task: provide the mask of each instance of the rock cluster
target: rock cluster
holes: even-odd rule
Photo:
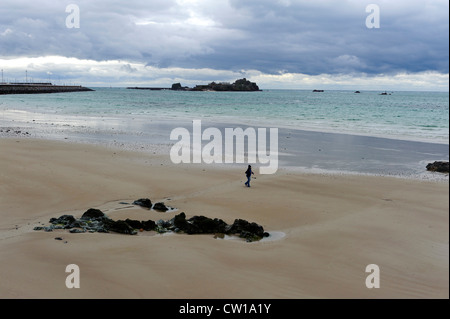
[[[51,218],[49,221],[50,225],[45,227],[38,226],[33,229],[38,230],[52,231],[55,229],[69,229],[71,233],[98,232],[108,233],[108,231],[132,235],[138,232],[126,222],[122,220],[114,221],[108,217],[100,210],[91,208],[84,213],[80,219],[76,219],[73,215],[63,215],[58,218]]]
[[[150,199],[146,198],[142,198],[144,199],[139,199],[133,202],[133,205],[137,205],[148,209],[153,209],[157,211],[163,212],[167,212],[170,208],[166,206],[163,202],[158,202],[154,204],[152,203]]]
[[[190,87],[183,86],[179,83],[174,83],[171,88],[171,90],[182,91],[260,91],[260,90],[257,84],[248,80],[245,78],[236,80],[234,83],[222,82],[218,83],[212,82],[206,85],[197,85],[193,88],[188,88]]]
[[[30,136],[30,133],[28,132],[24,132],[20,130],[16,130],[8,128],[4,128],[6,129],[0,129],[0,133],[11,134],[19,135]]]
[[[260,90],[257,84],[253,82],[251,82],[245,78],[236,80],[234,83],[222,82],[218,83],[212,82],[206,85],[197,85],[192,88],[186,86],[182,86],[181,83],[173,83],[170,88],[166,87],[127,87],[127,89],[146,90],[158,91],[159,90],[185,91],[260,91]]]
[[[256,241],[268,236],[270,235],[264,231],[264,228],[256,223],[247,221],[242,219],[236,219],[232,225],[229,225],[222,220],[217,218],[213,219],[203,216],[196,216],[186,219],[186,215],[182,212],[174,217],[170,222],[171,226],[169,227],[176,232],[183,232],[189,234],[216,234],[239,235],[239,237],[244,238],[249,242]]]
[[[439,161],[435,161],[434,163],[430,163],[426,166],[427,170],[437,172],[445,173],[449,173],[449,162]]]
[[[240,219],[236,219],[232,225],[229,225],[222,220],[217,218],[213,219],[203,216],[193,216],[187,220],[184,211],[167,221],[161,220],[155,222],[151,220],[141,221],[128,219],[114,221],[108,217],[100,210],[91,208],[84,213],[80,219],[77,219],[71,215],[63,215],[58,218],[51,218],[49,222],[52,225],[44,227],[35,227],[34,230],[52,231],[55,229],[69,229],[70,233],[99,232],[107,233],[112,232],[131,235],[135,235],[140,231],[155,231],[159,233],[170,232],[192,234],[218,234],[237,235],[249,242],[257,241],[270,235],[261,226],[255,223]]]
[[[198,85],[190,91],[259,91],[259,87],[253,82],[251,82],[245,78],[234,81],[234,83],[229,83],[225,82],[219,83],[212,82],[207,85]]]

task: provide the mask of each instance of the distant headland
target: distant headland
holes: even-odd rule
[[[212,82],[206,85],[196,85],[193,89],[186,86],[182,86],[181,83],[174,83],[171,88],[155,87],[128,87],[127,89],[155,90],[163,90],[186,91],[237,91],[241,92],[246,91],[261,91],[256,83],[250,81],[245,78],[236,80],[234,83],[222,82],[218,83]]]
[[[0,95],[5,94],[29,94],[52,93],[63,93],[70,92],[91,91],[95,90],[81,86],[54,85],[51,83],[0,83]]]

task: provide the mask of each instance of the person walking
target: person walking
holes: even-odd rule
[[[252,170],[251,165],[248,165],[248,167],[245,173],[247,178],[247,182],[245,182],[245,185],[248,187],[250,187],[250,182],[252,173],[254,175],[253,171]]]

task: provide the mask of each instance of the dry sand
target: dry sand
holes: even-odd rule
[[[0,139],[0,298],[282,298],[289,299],[312,298],[449,298],[449,183],[400,179],[387,177],[305,174],[280,170],[274,175],[258,175],[251,188],[244,187],[243,168],[218,168],[213,166],[173,165],[165,157],[69,143],[22,139]],[[73,234],[63,230],[48,232],[32,230],[41,223],[48,225],[49,218],[69,214],[79,218],[88,208],[98,208],[114,219],[165,220],[182,211],[189,217],[196,215],[221,218],[229,224],[239,217],[259,224],[274,236],[260,242],[248,243],[238,240],[215,239],[213,235],[157,235],[145,231],[135,236],[98,233]],[[163,202],[179,210],[169,213],[160,213],[120,204],[143,197]],[[77,264],[80,269],[80,288],[68,289],[65,284],[68,264]],[[368,274],[365,270],[368,264],[377,264],[380,270],[380,288],[368,289],[365,284]],[[54,237],[64,237],[61,242]]]

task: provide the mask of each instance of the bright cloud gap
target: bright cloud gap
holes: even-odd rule
[[[189,86],[208,83],[212,81],[223,82],[230,82],[243,77],[255,82],[263,89],[322,89],[365,90],[448,91],[449,85],[449,75],[434,71],[416,72],[401,72],[394,74],[388,74],[368,75],[364,73],[321,74],[313,75],[280,71],[278,74],[269,74],[256,70],[220,70],[209,68],[191,68],[171,67],[163,68],[148,65],[144,63],[120,60],[109,60],[99,61],[58,56],[4,58],[0,59],[0,67],[3,71],[3,80],[10,82],[24,82],[26,76],[29,81],[38,82],[52,82],[56,84],[79,84],[87,86],[100,87],[113,86],[117,87],[136,86],[147,86],[170,87],[172,83],[180,82],[184,85]]]

